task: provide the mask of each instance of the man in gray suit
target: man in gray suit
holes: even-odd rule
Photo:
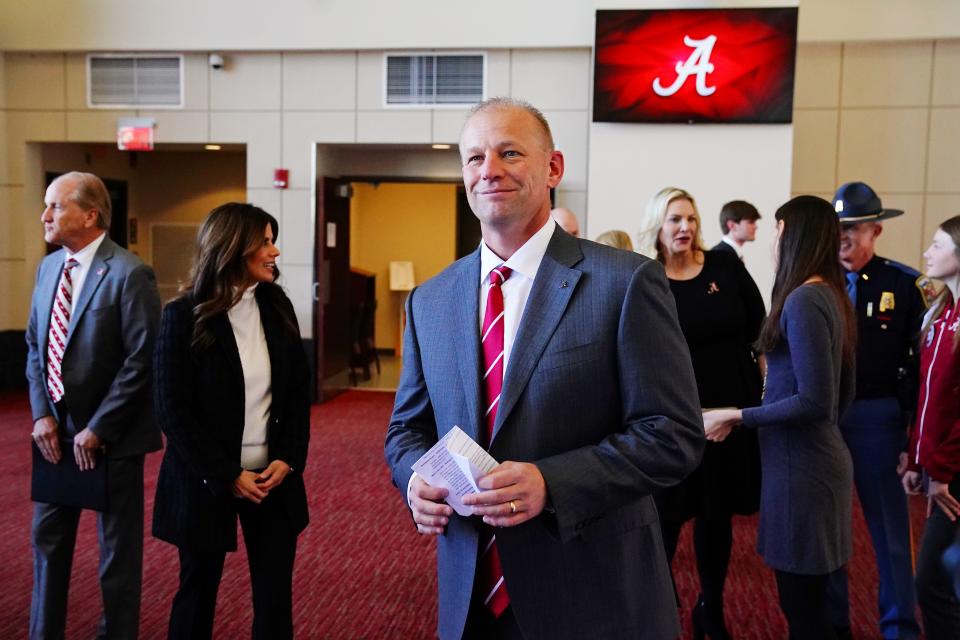
[[[674,595],[651,493],[680,481],[697,465],[705,443],[692,367],[663,269],[656,261],[569,236],[550,217],[549,191],[561,181],[564,164],[543,115],[529,104],[499,97],[477,105],[468,118],[459,139],[464,183],[471,208],[480,220],[483,240],[479,249],[412,291],[408,300],[402,376],[385,442],[386,459],[421,534],[437,535],[440,638],[675,638],[679,632]],[[486,447],[501,464],[479,481],[481,492],[463,498],[473,508],[473,517],[457,516],[444,501],[446,493],[413,474],[410,466],[455,425]]]
[[[42,220],[45,241],[63,247],[40,262],[27,331],[28,354],[27,373],[34,426],[33,440],[45,460],[64,472],[70,455],[84,474],[106,464],[107,506],[97,517],[100,546],[99,573],[104,606],[97,637],[134,639],[138,634],[142,562],[144,500],[143,493],[144,454],[163,446],[153,418],[150,385],[152,355],[161,306],[152,269],[107,237],[111,214],[110,198],[102,181],[92,174],[72,172],[55,179],[47,189]],[[35,501],[32,528],[35,567],[30,620],[30,638],[63,638],[68,590],[80,508]]]

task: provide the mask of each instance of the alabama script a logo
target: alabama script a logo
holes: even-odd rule
[[[673,83],[668,87],[664,87],[658,77],[653,80],[652,86],[655,93],[662,97],[668,97],[674,95],[685,83],[688,77],[692,75],[696,76],[695,84],[697,93],[701,96],[709,96],[716,91],[716,86],[707,87],[707,74],[712,73],[715,67],[709,60],[713,48],[717,40],[716,35],[710,35],[705,38],[697,40],[684,35],[684,45],[695,49],[684,63],[677,62],[675,68],[677,76]]]

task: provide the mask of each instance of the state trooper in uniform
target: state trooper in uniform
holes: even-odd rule
[[[832,202],[841,224],[840,260],[847,273],[847,288],[854,305],[858,323],[856,398],[839,425],[854,462],[855,485],[872,540],[879,576],[878,608],[880,613],[879,627],[884,638],[917,638],[919,630],[915,615],[916,600],[911,557],[908,503],[899,481],[898,464],[907,442],[908,414],[915,409],[917,382],[915,347],[927,301],[923,291],[928,282],[915,268],[875,255],[875,241],[882,231],[881,221],[904,214],[902,210],[884,209],[877,194],[863,182],[850,182],[839,187]],[[839,637],[850,637],[849,607],[846,569],[840,569],[830,577],[830,612]]]

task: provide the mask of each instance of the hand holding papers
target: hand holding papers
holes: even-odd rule
[[[469,517],[473,513],[471,507],[464,505],[461,499],[463,495],[480,492],[475,481],[496,467],[499,463],[457,426],[455,426],[412,466],[413,470],[432,486],[444,488],[449,491],[446,501],[460,515]]]

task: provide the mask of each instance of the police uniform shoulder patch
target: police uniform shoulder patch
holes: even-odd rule
[[[929,308],[939,294],[939,292],[932,279],[921,273],[915,280],[915,285],[920,292],[926,306]]]

